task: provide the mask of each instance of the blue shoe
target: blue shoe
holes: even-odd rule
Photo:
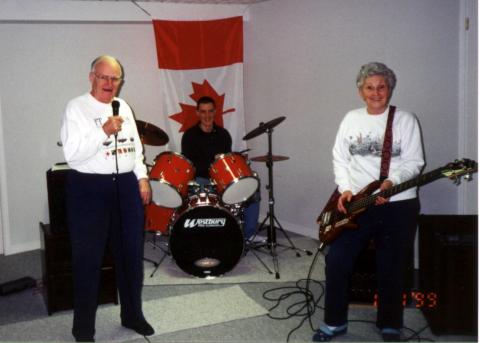
[[[326,342],[332,340],[334,337],[342,335],[346,333],[347,331],[347,323],[332,330],[327,326],[328,325],[322,324],[311,339],[315,342]]]
[[[400,332],[398,329],[388,328],[383,328],[381,331],[383,341],[386,342],[399,342],[401,341],[400,336]]]

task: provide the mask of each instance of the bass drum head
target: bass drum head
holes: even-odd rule
[[[184,271],[192,275],[200,277],[217,276],[221,275],[233,269],[240,259],[243,254],[244,248],[244,240],[243,233],[235,217],[225,209],[218,206],[199,206],[188,209],[180,215],[173,225],[170,235],[170,247],[172,256],[179,267]]]

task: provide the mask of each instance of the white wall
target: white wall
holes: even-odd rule
[[[0,166],[0,197],[5,254],[9,254],[39,248],[39,221],[49,222],[45,172],[55,163],[63,161],[63,154],[57,144],[63,110],[68,100],[89,90],[88,74],[91,61],[98,55],[107,53],[118,57],[124,66],[126,82],[120,94],[133,108],[137,118],[159,125],[164,114],[159,112],[161,100],[157,72],[156,50],[151,18],[131,3],[121,2],[69,2],[25,0],[0,2],[0,88],[1,107],[0,158],[4,153],[5,163]],[[246,6],[204,6],[178,7],[177,16],[186,18],[195,14],[205,18],[214,15],[222,17],[241,15],[245,12]],[[159,147],[146,147],[147,162],[152,163],[154,157],[164,149]],[[157,9],[157,13],[146,6],[158,18],[173,14],[171,6],[164,6],[165,11]]]
[[[478,160],[478,55],[478,16],[472,15],[472,13],[478,13],[478,5],[477,1],[467,0],[462,0],[460,8],[460,24],[467,25],[460,29],[459,35],[460,43],[460,70],[464,71],[459,74],[459,156],[469,156]],[[474,214],[478,212],[478,179],[475,174],[473,182],[463,183],[459,188],[459,213],[466,214]],[[465,18],[469,21],[465,24]]]
[[[400,1],[368,0],[360,1],[342,0],[330,1],[304,0],[298,1],[278,0],[258,4],[251,11],[245,34],[246,75],[245,80],[246,116],[247,132],[263,121],[284,115],[288,118],[274,130],[274,154],[289,155],[291,160],[275,164],[274,175],[277,216],[285,228],[292,228],[316,236],[317,230],[315,219],[334,188],[331,161],[331,149],[339,123],[347,111],[363,105],[356,92],[355,79],[361,64],[376,60],[385,62],[397,73],[398,83],[392,99],[393,104],[416,113],[421,123],[428,171],[459,157],[459,62],[460,2],[452,0],[408,0]],[[422,213],[458,214],[458,189],[450,181],[441,180],[421,188]],[[249,140],[249,146],[257,153],[266,151],[266,137]],[[477,118],[476,107],[467,108],[469,118]],[[263,181],[266,177],[265,166],[258,166]],[[476,186],[470,189],[470,198],[477,198]],[[476,137],[467,137],[468,143],[476,145]],[[476,8],[470,15],[476,18]],[[476,89],[470,92],[476,97]],[[468,130],[477,130],[475,125]],[[476,206],[469,209],[476,212]]]
[[[272,0],[248,7],[209,5],[202,6],[141,3],[143,7],[157,18],[182,15],[187,19],[206,19],[213,14],[228,16],[245,14],[245,96],[247,132],[263,122],[285,114],[288,118],[273,130],[274,154],[289,155],[291,160],[276,163],[274,169],[275,180],[276,214],[286,228],[316,236],[315,219],[333,188],[330,152],[338,124],[346,111],[362,105],[356,94],[354,80],[360,64],[374,59],[384,61],[396,71],[399,81],[392,103],[417,113],[423,128],[429,170],[458,156],[459,148],[459,71],[459,3],[455,0],[365,0],[360,2],[348,0]],[[0,147],[0,164],[0,191],[5,250],[6,255],[39,247],[38,221],[49,222],[45,174],[52,164],[64,160],[60,149],[57,145],[62,111],[67,101],[89,89],[88,76],[89,62],[100,53],[114,54],[124,63],[126,82],[121,94],[132,106],[138,118],[157,124],[161,122],[159,87],[153,32],[149,16],[129,2],[69,2],[25,0],[7,1],[0,2]],[[421,190],[424,213],[457,213],[458,190],[450,182],[439,181]],[[251,156],[263,155],[267,150],[266,134],[248,141]],[[266,183],[266,165],[254,163],[254,167]],[[162,149],[147,147],[147,163]],[[265,211],[267,198],[264,192],[262,206]]]

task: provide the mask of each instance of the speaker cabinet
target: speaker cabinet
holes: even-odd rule
[[[73,308],[73,280],[70,242],[68,232],[66,231],[60,233],[51,231],[51,225],[40,223],[40,227],[42,235],[42,261],[44,292],[44,296],[49,316],[54,312],[71,309]],[[101,277],[99,295],[99,304],[112,303],[118,304],[117,291],[113,259],[107,248],[107,252],[101,268]]]
[[[46,174],[47,184],[48,199],[50,223],[50,230],[55,233],[63,232],[67,232],[67,226],[65,196],[65,185],[67,176],[69,171],[68,169],[58,170],[49,169]]]
[[[420,307],[426,318],[433,333],[438,335],[453,334],[477,335],[477,215],[420,215],[419,220],[419,241],[420,291],[424,296]]]
[[[355,303],[376,304],[377,289],[376,268],[376,251],[373,239],[361,252],[357,258],[351,278],[350,283],[350,293],[349,291],[350,302]],[[408,259],[404,278],[405,282],[404,295],[404,302],[406,306],[408,295],[413,287],[414,276],[413,253]]]
[[[373,304],[375,299],[375,294],[377,293],[376,278],[376,253],[373,241],[371,241],[362,251],[357,258],[351,278],[350,283],[350,302],[357,303]]]

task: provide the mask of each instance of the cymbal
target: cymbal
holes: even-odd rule
[[[252,157],[251,160],[257,162],[267,162],[268,160],[268,155],[266,155],[262,156]],[[286,156],[276,155],[272,155],[272,161],[275,162],[287,160],[290,158]]]
[[[286,118],[285,116],[281,116],[281,117],[276,118],[266,123],[260,123],[259,127],[256,128],[251,131],[245,136],[244,135],[243,140],[248,140],[257,136],[276,126],[280,123]]]
[[[169,142],[169,138],[167,134],[163,130],[152,124],[141,120],[136,120],[137,129],[141,140],[143,144],[155,146],[163,146]]]

